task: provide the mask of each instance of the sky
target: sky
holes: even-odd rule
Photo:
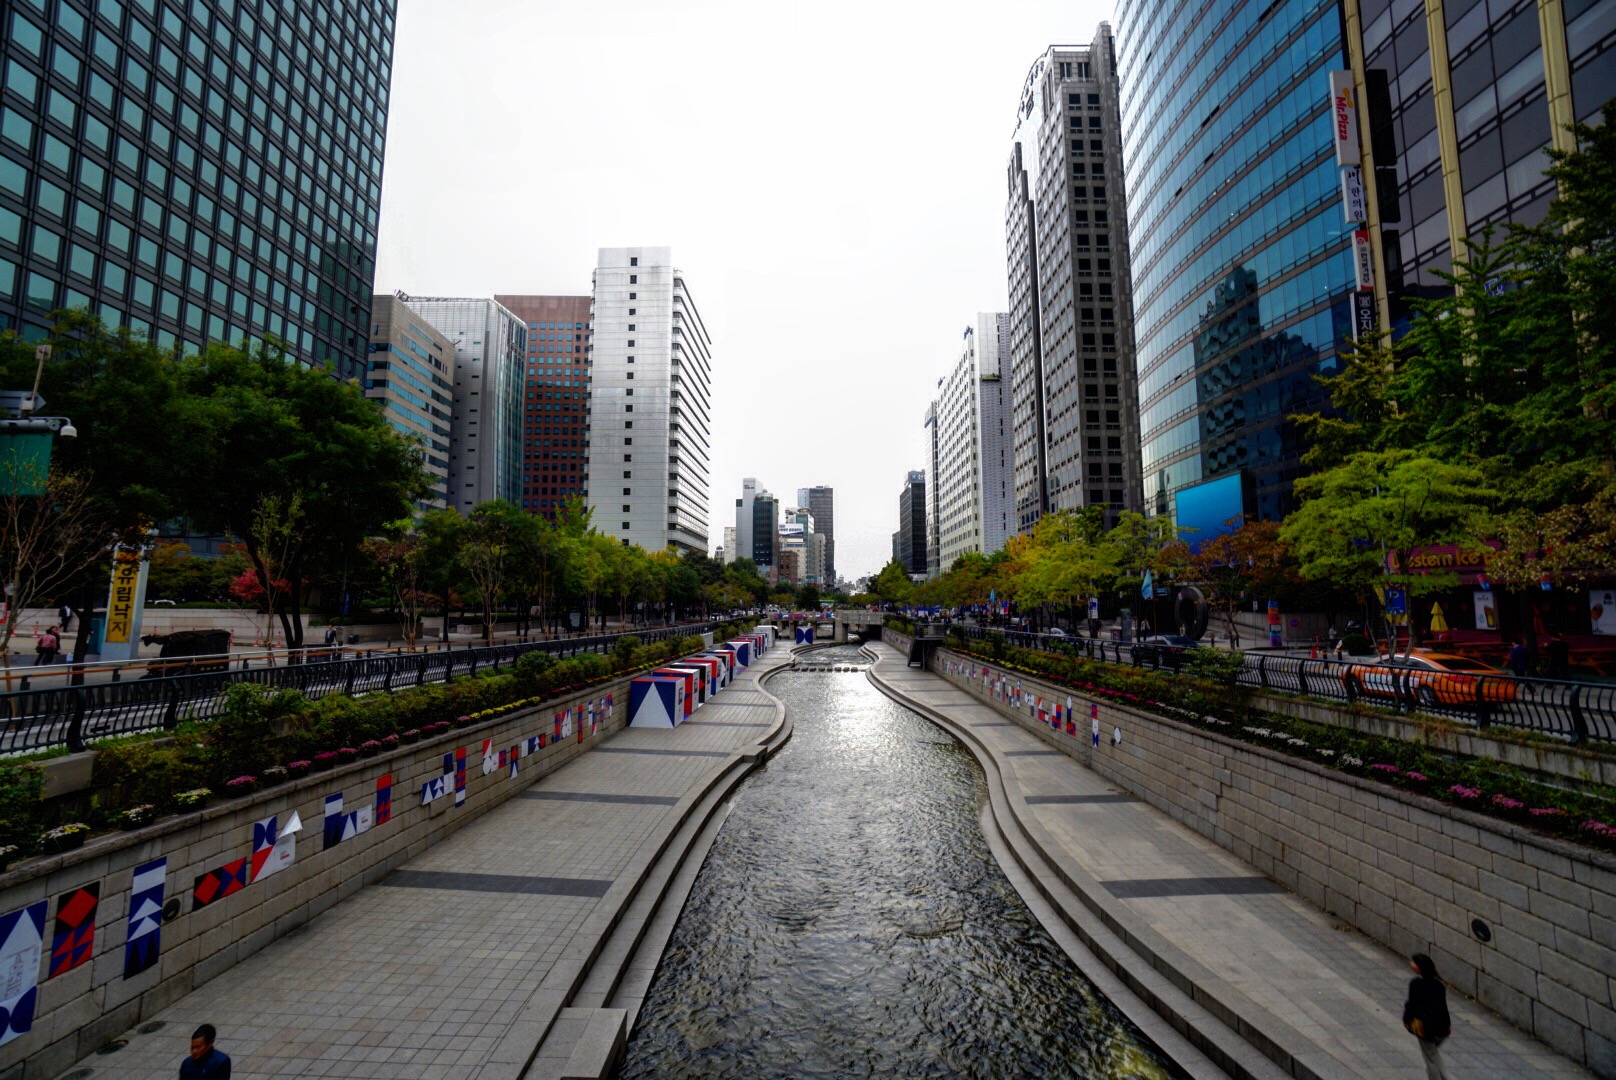
[[[747,475],[792,505],[798,488],[826,483],[836,489],[836,570],[849,581],[887,562],[905,473],[925,466],[921,421],[939,380],[959,356],[963,330],[977,312],[1004,310],[1006,167],[1018,96],[1032,62],[1051,44],[1087,44],[1112,12],[1110,1],[825,0],[811,7],[719,0],[399,0],[379,239],[376,291],[428,295],[587,294],[598,247],[669,245],[714,340],[710,532],[716,548]]]

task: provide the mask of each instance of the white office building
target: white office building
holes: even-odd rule
[[[928,538],[936,553],[928,562],[932,575],[947,573],[959,556],[968,550],[990,555],[1001,548],[1013,530],[1012,517],[1014,509],[1013,470],[1008,393],[1002,364],[1008,350],[1009,316],[1003,313],[982,313],[964,330],[961,355],[941,384],[926,416],[930,430],[932,491],[928,492]]]
[[[597,530],[655,552],[670,546],[705,553],[709,550],[708,502],[711,447],[711,339],[679,270],[673,266],[670,247],[600,248],[594,279],[593,352],[588,475],[588,496]]]
[[[465,514],[480,503],[498,499],[521,505],[523,375],[527,328],[521,319],[490,298],[413,297],[400,292],[396,297],[454,345],[453,401],[445,495],[447,504]]]

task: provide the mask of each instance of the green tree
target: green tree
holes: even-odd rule
[[[892,559],[882,569],[871,584],[871,590],[885,602],[901,605],[909,603],[914,595],[915,587],[909,576],[906,568],[896,559]]]

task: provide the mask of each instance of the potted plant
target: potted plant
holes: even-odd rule
[[[396,733],[387,735],[380,740],[380,744],[382,751],[386,752],[396,750],[399,746],[401,742],[400,736]]]
[[[365,757],[373,757],[380,753],[383,748],[383,744],[379,741],[374,739],[367,739],[360,743],[358,750],[359,755]]]
[[[351,763],[359,758],[360,752],[357,748],[351,747],[341,747],[336,752],[337,763],[340,765],[346,765]]]
[[[277,765],[265,768],[260,779],[261,786],[271,786],[279,784],[288,779],[290,773],[287,767]]]
[[[463,728],[470,726],[473,722],[472,715],[464,714],[457,717],[454,723],[457,726]]]
[[[313,768],[312,762],[308,760],[294,760],[287,763],[285,767],[288,777],[294,779],[300,778],[308,774]]]
[[[181,812],[199,811],[205,807],[212,793],[210,789],[204,788],[198,788],[178,793],[175,797],[175,803]]]
[[[78,849],[82,846],[89,832],[89,826],[83,823],[73,822],[46,831],[40,840],[45,854],[59,854]]]
[[[412,744],[418,742],[422,736],[421,730],[416,728],[411,728],[402,732],[400,737],[402,742],[406,744]]]
[[[337,753],[333,751],[322,751],[314,754],[313,765],[315,771],[328,771],[336,766],[338,758]]]
[[[152,804],[142,804],[123,811],[119,818],[119,825],[123,830],[130,831],[143,827],[155,820],[158,815],[157,807]]]
[[[1582,836],[1590,843],[1608,850],[1616,850],[1616,827],[1604,822],[1595,820],[1586,820],[1581,824],[1580,829]]]
[[[250,794],[258,788],[259,782],[257,777],[249,775],[242,775],[229,780],[225,783],[227,797],[237,797]]]

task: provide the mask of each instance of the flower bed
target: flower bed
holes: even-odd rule
[[[1023,649],[1008,649],[1004,659],[956,646],[955,651],[982,663],[1056,684],[1091,697],[1108,700],[1330,768],[1427,795],[1457,806],[1606,850],[1616,850],[1616,791],[1608,797],[1572,791],[1540,782],[1523,771],[1488,760],[1447,757],[1413,743],[1367,735],[1347,729],[1263,713],[1235,701],[1225,688],[1180,675],[1168,676]]]

